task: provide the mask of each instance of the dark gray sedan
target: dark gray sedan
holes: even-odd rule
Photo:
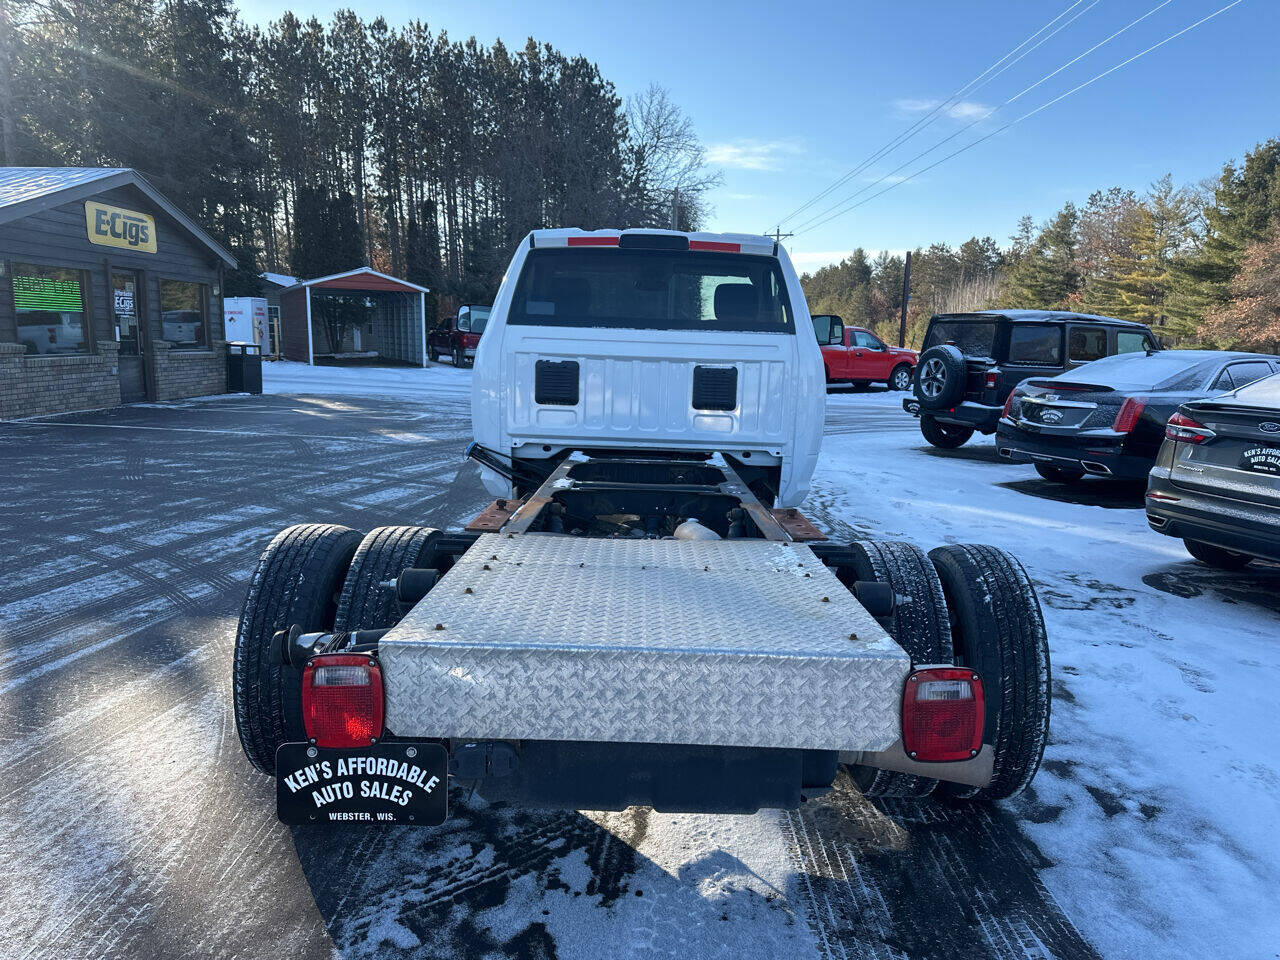
[[[1182,539],[1193,558],[1222,569],[1239,569],[1255,558],[1280,562],[1280,376],[1273,376],[1221,396],[1182,404],[1168,422],[1165,439],[1149,477],[1145,506],[1150,527],[1161,533]]]

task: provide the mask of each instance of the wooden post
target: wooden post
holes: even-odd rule
[[[910,293],[911,252],[907,251],[905,257],[904,275],[900,316],[899,347],[905,347],[905,343],[907,324],[908,308]]]

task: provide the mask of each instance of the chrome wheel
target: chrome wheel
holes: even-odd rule
[[[946,386],[947,373],[943,363],[938,358],[932,358],[923,365],[920,376],[920,385],[922,393],[929,399],[934,399],[941,395]]]
[[[911,372],[909,368],[903,367],[899,367],[893,374],[891,386],[894,390],[903,391],[907,390],[910,384]]]

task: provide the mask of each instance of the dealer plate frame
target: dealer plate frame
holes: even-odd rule
[[[277,818],[286,825],[365,826],[374,825],[437,826],[448,817],[448,753],[440,743],[429,741],[393,740],[353,749],[324,748],[305,742],[281,743],[276,752]]]

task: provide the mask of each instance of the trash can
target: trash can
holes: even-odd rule
[[[262,360],[261,347],[255,344],[233,342],[228,344],[228,391],[234,393],[262,394]]]

